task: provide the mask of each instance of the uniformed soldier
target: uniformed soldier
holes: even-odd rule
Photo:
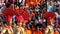
[[[6,18],[7,22],[8,23],[4,24],[2,31],[2,34],[15,34],[13,33],[12,24],[12,17],[11,16],[7,16]]]
[[[26,34],[24,32],[24,28],[22,27],[23,23],[24,20],[22,16],[16,16],[17,21],[17,25],[14,29],[14,34]]]
[[[53,18],[49,17],[49,21],[47,22],[49,22],[46,28],[45,33],[46,34],[54,34],[54,32],[53,25],[54,27],[53,22],[54,21]]]

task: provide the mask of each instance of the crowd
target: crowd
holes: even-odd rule
[[[45,1],[45,0],[43,2],[39,2],[41,3],[37,6],[30,6],[24,2],[24,1],[26,0],[22,0],[18,2],[17,1],[17,0],[12,2],[12,0],[7,0],[3,1],[5,0],[0,0],[0,34],[60,34],[60,0],[49,0]],[[29,20],[25,20],[21,15],[17,16],[16,15],[12,16],[8,15],[9,16],[5,16],[3,12],[5,12],[3,11],[7,9],[8,8],[13,9],[13,10],[22,8],[28,12],[29,16]],[[29,7],[24,7],[24,6],[28,6]],[[7,11],[6,13],[8,14]],[[22,3],[21,1],[22,1],[23,1]],[[22,11],[21,9],[20,11]],[[11,14],[12,14],[12,13],[11,12]],[[46,13],[47,13],[47,14],[46,15]],[[51,14],[50,15],[50,13],[51,13]],[[26,14],[25,13],[25,15],[26,15]],[[25,16],[24,15],[24,17],[25,17]]]

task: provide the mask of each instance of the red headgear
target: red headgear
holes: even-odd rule
[[[9,20],[13,18],[10,16],[6,16],[6,20],[8,21]]]
[[[22,16],[18,16],[15,18],[19,21],[20,21],[24,22],[24,18]]]
[[[15,15],[15,11],[12,9],[9,8],[5,9],[2,13],[6,16],[14,16]]]
[[[54,12],[46,12],[44,15],[45,18],[49,21],[54,19],[56,15]]]

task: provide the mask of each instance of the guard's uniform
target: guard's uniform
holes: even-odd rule
[[[16,26],[14,29],[14,34],[26,34],[24,32],[24,28],[22,27]]]
[[[2,30],[2,34],[13,34],[13,32],[12,28],[5,28]]]
[[[22,27],[22,23],[24,19],[20,16],[16,16],[17,22],[17,26],[12,30],[14,30],[14,34],[26,34],[24,32],[24,28]],[[18,25],[18,23],[19,23],[19,24]]]
[[[2,30],[2,34],[13,34],[13,30],[11,25],[12,23],[12,17],[11,16],[7,16],[6,18],[7,24],[3,26]]]
[[[45,29],[45,34],[54,34],[54,30],[52,26],[50,25],[48,25],[46,31]]]

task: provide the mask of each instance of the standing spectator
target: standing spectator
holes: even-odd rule
[[[25,34],[24,31],[24,29],[22,25],[23,25],[23,21],[24,21],[23,17],[19,16],[16,17],[17,21],[17,25],[14,29],[14,34]]]
[[[12,18],[13,17],[10,16],[6,17],[7,21],[6,19],[7,22],[5,27],[5,24],[2,30],[2,34],[13,34],[12,23]]]

